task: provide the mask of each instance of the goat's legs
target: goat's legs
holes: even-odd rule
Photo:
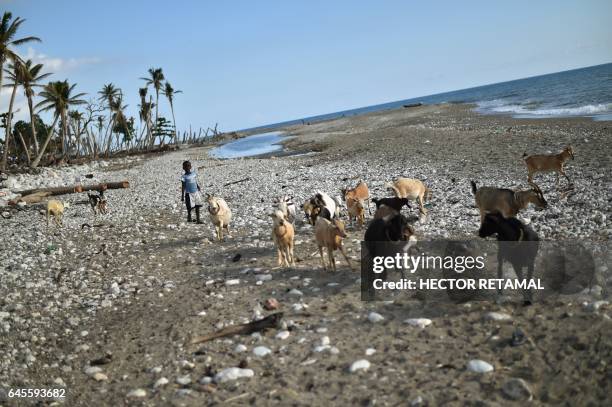
[[[353,270],[352,264],[351,263],[344,249],[343,245],[340,245],[339,248],[340,251],[347,262],[348,265],[351,270]]]
[[[419,210],[421,214],[426,215],[427,213],[427,212],[424,206],[424,199],[422,195],[417,198],[419,206]]]
[[[566,178],[568,182],[568,186],[572,184],[570,179],[565,172],[563,167],[560,168],[560,173]],[[557,176],[558,178],[558,175]]]
[[[330,267],[334,273],[335,271],[336,273],[336,265],[333,253],[334,252],[333,248],[329,247],[327,247],[329,260],[331,267]]]
[[[327,269],[324,257],[323,251],[323,247],[321,246],[318,247],[321,258],[321,260],[323,267],[324,270],[328,270]]]

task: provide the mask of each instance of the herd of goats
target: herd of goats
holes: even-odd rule
[[[527,207],[530,203],[539,208],[546,208],[547,203],[541,190],[533,181],[533,176],[539,172],[557,172],[557,185],[561,174],[572,184],[564,169],[566,160],[574,159],[572,146],[566,146],[560,154],[523,156],[528,172],[528,179],[531,189],[522,191],[491,187],[479,187],[471,180],[471,186],[480,215],[481,223],[478,233],[481,238],[497,235],[497,241],[532,242],[522,248],[518,245],[501,245],[498,254],[498,278],[501,278],[503,261],[510,262],[518,276],[522,279],[522,268],[528,267],[528,278],[531,279],[538,248],[538,235],[533,229],[516,218],[519,211]],[[431,192],[421,180],[398,177],[395,181],[386,183],[385,186],[394,196],[381,199],[371,198],[367,184],[361,180],[353,189],[341,189],[341,198],[346,205],[350,224],[357,222],[360,228],[364,225],[366,208],[370,213],[370,200],[375,203],[376,210],[365,232],[364,242],[407,242],[415,240],[415,231],[401,211],[404,206],[410,208],[410,201],[417,201],[421,216],[426,216],[425,202],[431,198]],[[314,228],[314,235],[324,270],[329,269],[322,250],[327,249],[329,267],[336,272],[334,252],[339,250],[352,270],[352,266],[341,242],[346,235],[344,222],[340,218],[340,203],[325,192],[316,191],[314,195],[301,205],[305,217]],[[294,245],[296,205],[291,198],[284,196],[275,200],[272,216],[272,237],[277,249],[279,266],[291,267],[295,265]],[[207,194],[208,210],[218,240],[222,241],[224,229],[228,234],[232,213],[226,201],[220,197]],[[50,200],[47,207],[47,218],[52,215],[60,226],[64,207],[60,201]],[[95,213],[96,209],[101,212],[106,210],[106,199],[96,199],[90,196],[90,202]],[[365,246],[375,250],[376,245],[369,246]]]

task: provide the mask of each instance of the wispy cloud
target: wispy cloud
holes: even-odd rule
[[[46,71],[57,73],[63,73],[76,70],[80,67],[87,65],[98,64],[102,62],[102,59],[98,57],[65,58],[56,57],[52,57],[42,53],[37,52],[34,48],[29,47],[25,55],[21,57],[26,60],[30,59],[35,63],[40,63],[44,65]]]

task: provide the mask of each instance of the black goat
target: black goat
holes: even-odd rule
[[[503,278],[502,266],[504,261],[508,261],[512,266],[518,278],[523,280],[523,268],[527,266],[528,272],[527,280],[531,280],[534,272],[534,265],[539,247],[539,238],[536,232],[532,228],[515,218],[504,218],[500,213],[486,214],[477,235],[483,238],[497,234],[498,246],[498,258],[497,279]],[[526,290],[523,294],[524,298],[524,305],[531,305],[532,301],[530,290]],[[501,295],[502,290],[497,291]]]
[[[364,236],[364,247],[365,249],[363,267],[365,267],[365,279],[362,284],[363,294],[367,293],[368,298],[372,298],[374,292],[373,287],[374,276],[373,267],[374,258],[381,256],[394,256],[398,253],[406,252],[410,246],[410,239],[414,234],[414,229],[409,225],[406,217],[398,213],[378,219],[374,219],[369,225]],[[386,281],[386,270],[379,277]]]
[[[397,211],[401,211],[402,207],[405,206],[411,208],[408,198],[403,198],[394,197],[390,198],[379,198],[381,199],[373,198],[372,200],[375,204],[377,209],[379,209],[381,205],[385,205],[391,207]]]

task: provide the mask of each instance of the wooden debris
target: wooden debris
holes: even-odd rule
[[[125,180],[118,182],[113,182],[97,184],[86,186],[82,185],[78,185],[67,187],[39,188],[15,192],[23,196],[24,196],[42,192],[48,192],[51,196],[84,192],[87,191],[104,191],[110,189],[122,189],[129,188],[129,182]]]
[[[196,344],[213,340],[219,338],[237,335],[248,335],[257,332],[263,331],[270,328],[277,328],[283,316],[283,312],[279,312],[270,315],[258,321],[249,322],[245,324],[229,326],[209,335],[200,336],[192,339],[191,344]]]

